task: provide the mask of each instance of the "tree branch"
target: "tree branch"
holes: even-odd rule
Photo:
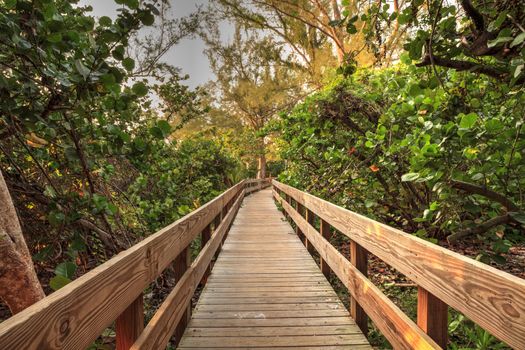
[[[452,244],[456,242],[460,239],[468,236],[482,234],[486,233],[490,229],[496,226],[509,223],[511,219],[510,215],[506,214],[504,215],[495,217],[487,221],[472,228],[466,229],[452,234],[447,237],[447,241]]]
[[[476,72],[490,76],[499,80],[502,80],[506,78],[508,73],[495,67],[485,65],[470,61],[460,60],[455,60],[449,59],[433,55],[431,58],[431,55],[427,53],[424,58],[422,62],[416,64],[417,67],[429,66],[433,63],[438,66],[450,68],[460,71],[471,71]]]
[[[509,212],[519,212],[520,208],[508,198],[500,194],[485,187],[480,186],[473,184],[461,181],[455,180],[450,180],[449,183],[452,188],[458,189],[471,194],[475,194],[480,195],[495,201],[499,203],[505,207]]]

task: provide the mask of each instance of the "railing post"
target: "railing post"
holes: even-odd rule
[[[330,226],[327,222],[322,219],[320,219],[320,233],[322,237],[329,241],[331,233]],[[331,270],[329,266],[323,258],[321,258],[320,261],[321,270],[325,277],[329,279],[331,272]]]
[[[290,196],[284,192],[284,199],[289,205],[290,203]],[[290,217],[286,210],[284,210],[284,215],[287,220],[290,218]]]
[[[423,288],[418,286],[418,297],[417,320],[418,326],[426,333],[439,345],[444,349],[446,349],[448,338],[448,305]]]
[[[368,267],[367,261],[368,259],[367,254],[368,254],[366,250],[354,241],[350,241],[350,261],[366,278]],[[351,316],[352,316],[364,335],[367,336],[368,332],[368,317],[363,309],[353,297],[350,297],[350,306]]]
[[[210,240],[211,236],[211,224],[208,224],[201,233],[201,251],[209,240]],[[201,281],[201,284],[205,286],[207,279],[211,272],[211,265],[209,265],[206,270]]]
[[[115,324],[116,330],[116,350],[129,350],[142,332],[144,328],[143,294],[141,293],[122,313],[117,319]]]
[[[175,279],[177,283],[178,283],[191,264],[191,253],[189,247],[186,247],[177,257],[174,261],[173,266],[175,273]],[[191,317],[191,301],[188,306],[186,311],[179,322],[174,333],[176,346],[179,343],[187,325]]]
[[[305,208],[305,217],[307,222],[312,226],[314,226],[315,216],[315,215],[312,211],[307,208]],[[308,241],[306,237],[304,239],[305,246],[307,247],[309,253],[312,254],[315,252],[315,249],[313,245]]]
[[[303,233],[300,229],[298,225],[296,225],[296,233],[299,238],[303,243],[303,244],[307,245],[306,240],[306,239]],[[300,215],[304,217],[304,206],[300,204],[300,203],[296,201],[295,209],[299,214]]]

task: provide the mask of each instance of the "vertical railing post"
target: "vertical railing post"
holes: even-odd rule
[[[285,193],[284,196],[285,201],[289,204],[290,204],[290,197],[289,195]],[[286,219],[289,219],[289,216],[287,212],[286,211],[285,209],[284,214]]]
[[[177,283],[178,283],[191,264],[191,253],[189,247],[186,247],[175,259],[173,264],[173,268],[175,272],[175,279]],[[175,338],[175,345],[178,345],[189,321],[191,317],[191,301],[188,305],[186,310],[175,330],[174,334]]]
[[[211,237],[211,223],[205,227],[201,233],[201,251],[210,239]],[[211,265],[209,265],[206,269],[200,284],[205,285],[207,280],[211,272]]]
[[[142,332],[144,328],[143,294],[141,293],[122,313],[117,319],[115,324],[116,334],[116,350],[129,350]]]
[[[448,340],[448,305],[423,288],[418,286],[418,297],[417,320],[418,326],[426,333],[439,345],[444,349],[446,349]]]
[[[323,238],[324,238],[329,241],[331,233],[330,225],[325,221],[322,219],[320,219],[320,232]],[[325,260],[321,257],[320,262],[320,264],[321,270],[325,277],[328,278],[330,277],[331,270],[329,266]]]
[[[312,226],[314,226],[315,216],[315,215],[312,211],[307,208],[305,208],[305,217],[307,222]],[[313,254],[315,251],[315,247],[308,241],[306,237],[305,236],[304,241],[305,245],[307,248],[310,254]]]
[[[298,225],[296,223],[296,233],[305,246],[307,245],[306,240],[306,239],[303,233],[300,229]],[[304,217],[304,206],[302,205],[297,201],[295,203],[295,209],[298,213],[300,215]]]
[[[367,276],[368,265],[367,261],[368,259],[366,250],[354,241],[351,241],[350,246],[350,261],[363,275]],[[353,297],[350,297],[350,307],[351,315],[365,336],[368,334],[368,317],[363,309]]]

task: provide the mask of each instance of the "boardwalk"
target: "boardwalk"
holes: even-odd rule
[[[246,198],[234,222],[182,339],[178,348],[220,349],[245,348],[350,349],[371,349],[367,341],[306,249],[274,204],[270,190],[263,190]]]
[[[278,181],[271,180],[273,192],[266,188],[270,185],[269,179],[248,179],[240,182],[186,216],[167,226],[50,295],[0,324],[0,349],[49,350],[79,350],[88,348],[114,323],[116,350],[164,350],[171,340],[179,340],[179,349],[372,349],[360,329],[367,330],[370,319],[376,328],[395,349],[429,350],[446,349],[448,345],[448,311],[450,306],[513,348],[525,350],[525,281],[509,274],[338,206]],[[368,256],[375,256],[417,283],[417,321],[408,316],[367,277]],[[143,292],[170,264],[178,282],[145,326]],[[351,295],[351,318],[325,278],[330,270]],[[343,254],[328,240],[334,229],[348,238],[350,255]],[[207,282],[190,321],[185,315],[197,288],[203,282]],[[293,222],[310,250],[317,252],[321,258],[320,270],[288,222]],[[190,245],[198,239],[201,243],[198,256],[190,262]],[[288,220],[277,210],[274,199],[283,207]],[[209,269],[213,257],[220,251],[210,276]]]

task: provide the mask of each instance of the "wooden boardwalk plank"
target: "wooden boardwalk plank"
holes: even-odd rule
[[[369,344],[304,246],[274,204],[270,190],[264,190],[247,197],[234,222],[196,307],[191,320],[179,345],[179,349],[341,349],[371,350]]]

